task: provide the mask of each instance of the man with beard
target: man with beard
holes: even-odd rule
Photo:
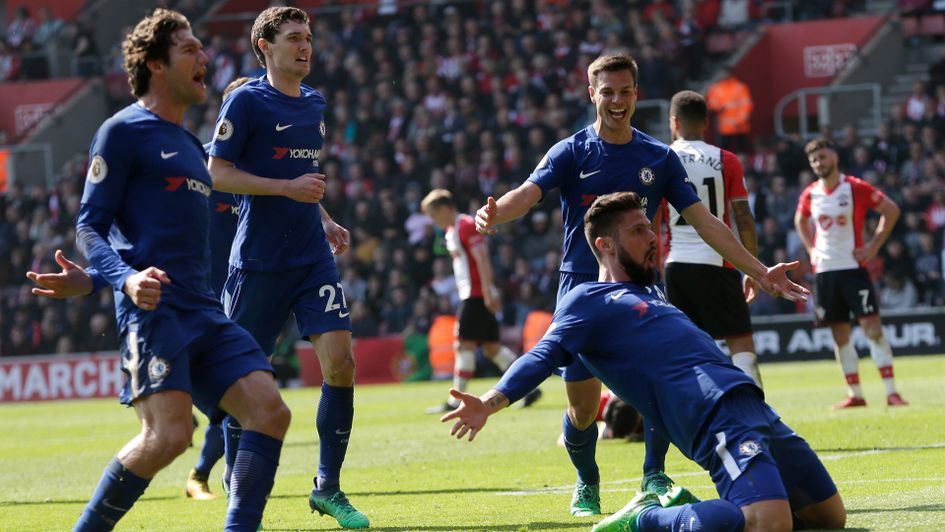
[[[483,428],[489,416],[521,398],[561,366],[576,358],[620,397],[639,410],[653,428],[711,474],[721,499],[675,505],[679,486],[662,496],[646,489],[620,511],[594,526],[595,531],[701,530],[705,531],[790,530],[796,522],[812,528],[844,528],[846,515],[843,503],[829,474],[805,440],[792,431],[764,401],[762,392],[750,377],[730,363],[711,337],[667,301],[656,282],[657,240],[635,192],[602,195],[590,207],[584,218],[585,236],[603,270],[600,282],[589,282],[572,289],[560,302],[546,336],[530,351],[515,362],[497,385],[480,397],[452,390],[451,394],[464,404],[440,420],[456,420],[450,433],[459,439],[468,434],[470,441]],[[796,263],[776,265],[773,269],[781,272],[798,267]]]
[[[832,142],[824,137],[809,141],[805,149],[810,166],[819,178],[802,192],[794,219],[797,232],[810,257],[815,273],[815,323],[819,326],[829,326],[834,339],[836,358],[844,374],[848,387],[848,397],[833,407],[837,409],[866,406],[858,374],[858,355],[850,340],[851,332],[850,315],[855,316],[867,337],[871,356],[884,382],[888,406],[902,406],[907,404],[897,392],[893,373],[891,348],[884,335],[874,288],[864,264],[876,255],[891,233],[900,215],[899,207],[881,192],[865,181],[839,173],[837,153]],[[881,214],[873,236],[865,245],[862,238],[866,214],[871,209]]]

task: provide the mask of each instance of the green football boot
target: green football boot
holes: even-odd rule
[[[342,491],[338,491],[331,495],[323,497],[317,495],[314,489],[309,498],[309,505],[312,512],[318,511],[320,515],[328,515],[334,517],[342,528],[349,529],[358,529],[367,528],[370,526],[368,517],[364,514],[352,506]]]
[[[570,515],[579,517],[597,515],[601,515],[600,502],[600,489],[599,484],[590,485],[578,482],[575,486],[570,504]]]
[[[643,492],[637,494],[624,508],[598,523],[592,528],[592,532],[639,532],[639,526],[638,521],[640,516],[645,512],[651,509],[660,507],[660,502],[659,498],[655,493],[649,492]]]
[[[659,472],[645,476],[641,483],[641,490],[645,492],[649,491],[659,496],[660,502],[663,507],[668,507],[700,502],[700,500],[684,487],[680,486],[675,486],[673,480],[663,472]]]

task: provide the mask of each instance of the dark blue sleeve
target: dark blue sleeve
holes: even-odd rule
[[[575,171],[574,156],[570,139],[565,139],[555,144],[541,160],[527,180],[541,187],[543,197],[554,188],[561,188],[568,178],[572,177]]]
[[[558,343],[543,338],[535,347],[512,364],[494,388],[508,398],[510,404],[520,399],[546,379],[559,367],[568,365],[572,359],[570,354]]]
[[[93,284],[91,295],[95,293],[109,285],[107,280],[93,267],[89,267],[91,268],[85,269],[86,273],[90,278]]]
[[[694,189],[691,185],[686,170],[675,151],[671,149],[667,148],[668,152],[664,165],[664,170],[668,178],[668,182],[665,192],[665,197],[670,204],[679,212],[700,200]]]
[[[76,230],[76,241],[78,249],[82,252],[91,264],[106,281],[118,290],[123,290],[126,279],[138,272],[126,264],[108,242],[107,236],[114,219],[114,213],[89,203],[82,203],[77,217]]]

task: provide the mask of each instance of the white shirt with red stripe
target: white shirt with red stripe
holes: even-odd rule
[[[670,147],[677,153],[686,170],[691,185],[710,213],[732,228],[728,205],[731,200],[747,198],[742,165],[734,153],[702,141],[684,140],[680,139],[675,141]],[[701,238],[694,228],[686,222],[679,212],[670,205],[668,221],[669,226],[668,254],[666,262],[694,263],[728,267],[733,267],[727,261]]]
[[[866,215],[869,209],[875,209],[883,200],[885,195],[868,183],[853,176],[841,175],[838,184],[831,190],[827,189],[822,179],[810,184],[801,194],[797,211],[803,216],[812,218],[815,225],[813,269],[818,272],[855,269],[864,265],[855,259],[853,253],[856,248],[861,246]]]
[[[484,242],[484,236],[476,231],[474,218],[466,214],[459,214],[453,224],[447,229],[445,237],[447,249],[451,254],[453,261],[453,271],[460,299],[464,300],[474,297],[483,297],[482,285],[476,260],[471,251],[476,246]]]

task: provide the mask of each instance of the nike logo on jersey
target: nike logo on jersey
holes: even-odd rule
[[[601,172],[601,168],[597,170],[592,172],[585,172],[582,170],[579,174],[579,178],[581,179],[585,179],[590,176],[598,173]]]
[[[171,158],[177,155],[180,152],[172,152],[166,153],[162,150],[160,153],[161,157],[166,160],[167,159]]]
[[[290,124],[283,126],[277,123],[275,127],[276,131],[282,131],[291,127],[292,127],[293,124]]]
[[[615,292],[610,294],[609,297],[612,301],[616,301],[620,299],[626,292],[627,294],[627,290],[621,290],[617,292]]]

